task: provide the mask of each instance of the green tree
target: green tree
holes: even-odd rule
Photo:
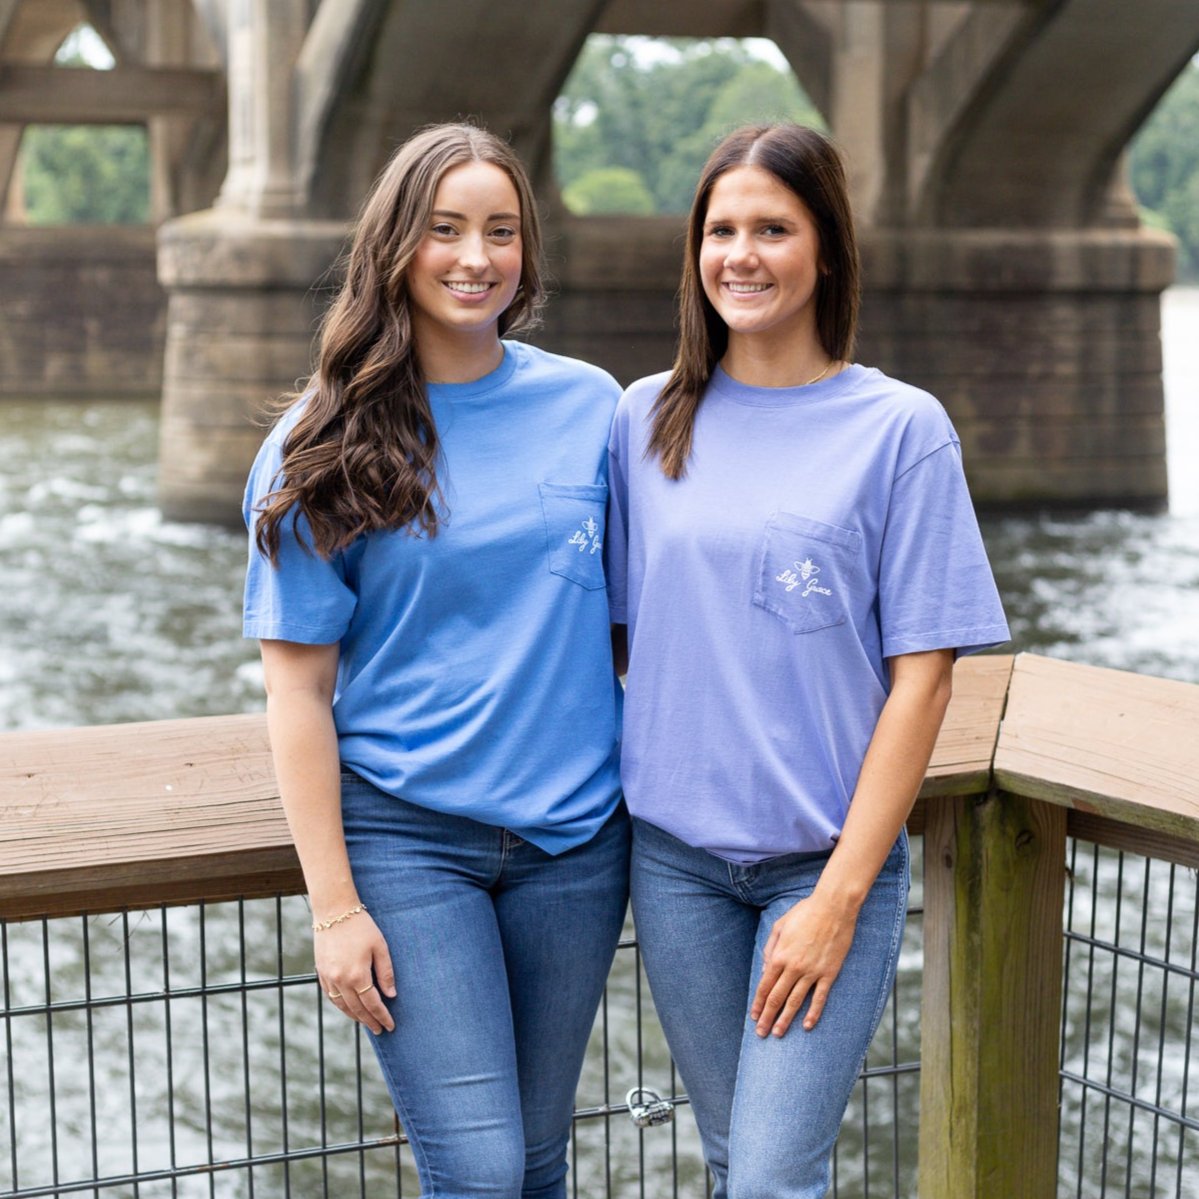
[[[1192,62],[1168,91],[1132,142],[1130,149],[1130,173],[1133,190],[1145,212],[1146,224],[1167,229],[1180,240],[1179,273],[1188,278],[1199,277],[1199,64]]]
[[[704,163],[714,147],[726,134],[743,125],[788,119],[823,129],[823,119],[807,97],[793,75],[763,61],[749,61],[742,66],[711,97],[703,124],[690,136],[679,140],[659,165],[659,193],[664,211],[682,212],[689,209],[696,181]]]
[[[63,126],[37,125],[26,128],[20,151],[26,212],[31,225],[52,225],[82,223],[146,223],[149,215],[149,154],[147,133],[143,126]],[[115,65],[111,54],[91,25],[81,24],[67,36],[55,56],[55,65],[67,69],[110,69]]]
[[[639,174],[659,213],[686,211],[701,165],[720,136],[738,124],[785,117],[818,124],[819,117],[791,74],[754,56],[737,40],[693,41],[596,36],[590,37],[555,107],[555,165],[564,194],[582,177],[600,168],[621,167]]]
[[[26,128],[21,149],[26,207],[30,224],[47,225],[85,223],[144,223],[149,217],[149,165],[148,142],[145,129],[139,126],[33,126]]]
[[[568,208],[579,215],[620,214],[648,215],[655,211],[654,198],[639,173],[624,167],[602,167],[589,170],[563,190],[563,200]]]

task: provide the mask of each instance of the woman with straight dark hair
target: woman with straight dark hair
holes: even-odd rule
[[[602,564],[606,497],[606,441],[619,387],[599,369],[502,338],[532,324],[542,299],[539,220],[524,169],[506,143],[471,124],[426,128],[398,149],[368,197],[354,235],[343,285],[322,327],[317,372],[267,438],[250,476],[244,508],[251,539],[244,628],[261,642],[277,781],[311,897],[317,974],[331,1003],[368,1028],[427,1195],[559,1199],[565,1195],[566,1153],[577,1077],[627,905],[628,819],[619,796],[616,692]]]
[[[954,656],[1006,641],[1008,633],[965,484],[957,438],[943,408],[929,395],[852,361],[859,294],[858,260],[843,168],[833,144],[812,129],[784,124],[740,129],[721,142],[702,171],[690,217],[680,298],[680,343],[673,371],[634,383],[619,403],[610,444],[609,588],[613,622],[627,625],[628,668],[621,773],[634,825],[632,907],[654,1000],[692,1103],[719,1199],[814,1199],[827,1193],[831,1152],[850,1094],[893,983],[910,879],[904,823],[924,775],[948,701]]]

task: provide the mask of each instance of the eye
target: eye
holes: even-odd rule
[[[505,225],[494,228],[491,232],[491,236],[495,239],[502,242],[509,242],[515,239],[518,234],[518,230],[510,226]]]
[[[770,223],[763,226],[762,231],[764,235],[771,237],[778,237],[786,235],[787,229],[783,226],[776,223]]]
[[[717,224],[709,227],[705,235],[714,238],[724,238],[732,235],[733,231],[730,225],[724,224]]]
[[[456,231],[454,226],[446,222],[436,222],[430,228],[430,232],[439,237],[449,237],[455,235]]]

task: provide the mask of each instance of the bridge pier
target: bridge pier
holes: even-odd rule
[[[210,210],[169,221],[159,233],[159,275],[169,294],[160,446],[159,503],[167,518],[229,524],[240,522],[240,502],[248,467],[265,433],[270,400],[292,389],[307,372],[316,325],[330,291],[322,283],[338,255],[346,233],[345,223],[296,218],[251,218]]]
[[[865,291],[860,342],[860,359],[932,392],[946,405],[958,429],[975,500],[987,506],[1125,506],[1150,510],[1163,506],[1167,492],[1160,333],[1160,294],[1172,280],[1174,252],[1171,239],[1154,231],[1133,228],[1072,230],[866,230],[863,240]]]
[[[20,123],[56,119],[47,56],[84,11],[118,52],[115,72],[71,72],[83,120],[146,119],[154,135],[156,219],[192,211],[161,226],[158,265],[167,300],[161,476],[162,507],[172,518],[238,522],[242,481],[261,434],[262,412],[309,370],[312,336],[350,217],[394,145],[422,123],[471,116],[512,141],[527,162],[549,215],[551,269],[559,286],[538,339],[548,347],[594,360],[624,380],[669,366],[673,350],[673,301],[681,259],[681,218],[573,218],[563,211],[551,177],[551,108],[588,32],[774,37],[847,154],[866,267],[860,358],[938,394],[959,426],[975,498],[991,505],[1163,505],[1166,492],[1158,298],[1173,276],[1170,240],[1142,229],[1123,182],[1122,147],[1199,46],[1199,13],[1175,0],[973,0],[895,4],[821,0],[525,0],[497,24],[487,0],[425,6],[385,0],[180,0],[0,0],[0,65],[0,107],[0,193],[6,188]],[[15,363],[37,336],[0,317],[0,343]],[[227,84],[227,129],[219,131],[219,92]]]

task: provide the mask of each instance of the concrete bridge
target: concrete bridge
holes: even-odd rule
[[[540,341],[603,364],[624,380],[668,365],[672,354],[672,296],[679,268],[679,218],[577,218],[565,212],[552,177],[551,107],[589,32],[772,37],[848,154],[864,249],[866,290],[859,358],[935,391],[956,419],[977,499],[987,504],[1162,504],[1166,494],[1159,306],[1175,260],[1170,239],[1141,227],[1124,177],[1123,147],[1199,46],[1199,6],[1182,0],[519,0],[0,0],[0,188],[9,192],[0,247],[0,394],[162,392],[161,504],[171,517],[234,521],[242,480],[261,432],[253,423],[266,400],[308,372],[312,334],[351,215],[392,146],[419,124],[470,113],[511,139],[531,167],[546,209],[558,292]],[[151,139],[157,256],[151,230],[30,230],[19,227],[11,178],[22,124],[145,121]],[[118,61],[113,72],[69,71],[48,65],[63,36],[84,19],[102,34]]]

